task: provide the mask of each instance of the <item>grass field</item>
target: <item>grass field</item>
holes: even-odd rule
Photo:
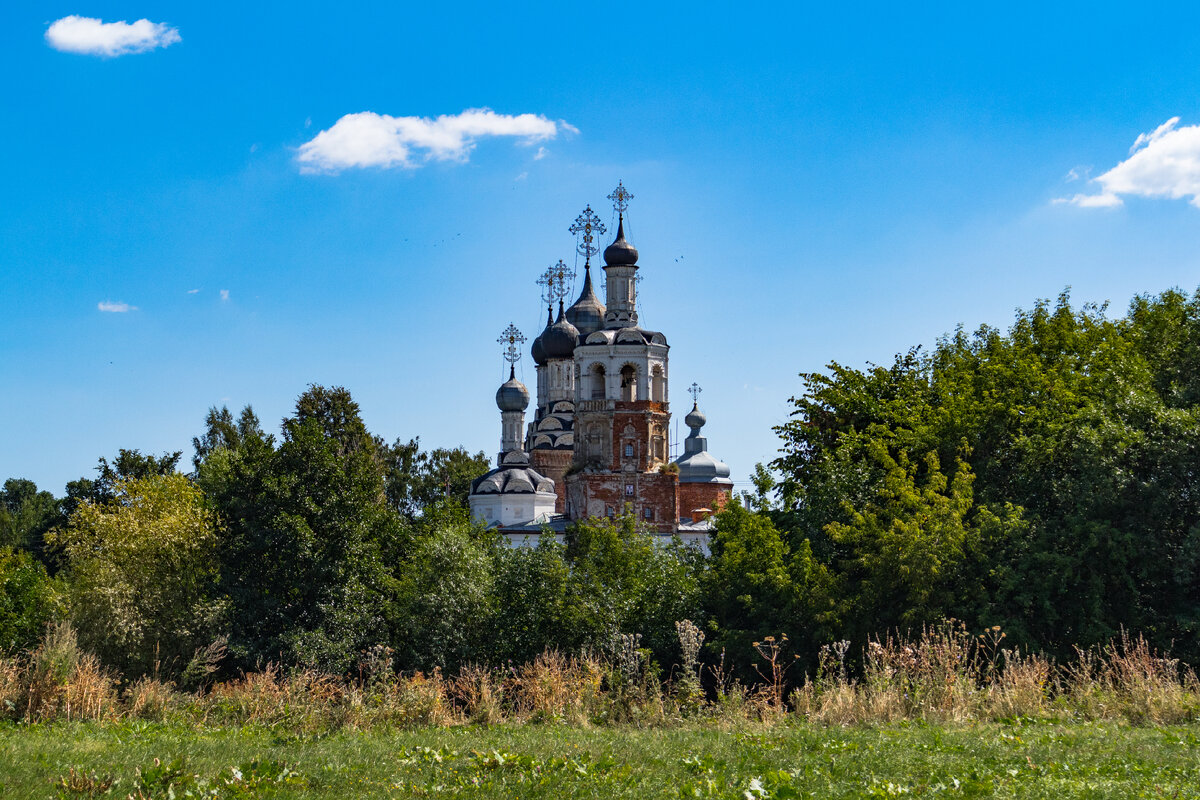
[[[843,728],[787,723],[730,730],[697,726],[646,729],[613,727],[585,728],[552,725],[456,726],[407,731],[339,732],[301,735],[261,726],[211,728],[129,721],[117,723],[65,723],[0,726],[0,796],[7,798],[114,797],[358,798],[439,796],[497,798],[814,797],[1200,798],[1200,726],[1136,727],[1114,723],[915,724]]]

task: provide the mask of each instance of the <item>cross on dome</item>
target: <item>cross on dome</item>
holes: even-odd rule
[[[606,198],[613,202],[614,209],[618,212],[619,216],[623,216],[624,212],[628,209],[628,204],[634,197],[623,185],[622,181],[619,180],[616,189]]]
[[[515,363],[521,358],[521,353],[520,346],[526,341],[526,337],[516,328],[514,324],[510,324],[496,341],[505,346],[503,357],[515,368]]]
[[[600,219],[591,208],[590,203],[567,230],[581,239],[577,249],[579,254],[585,256],[585,262],[590,262],[590,257],[598,252],[598,248],[595,244],[596,236],[605,234],[606,228]]]
[[[698,384],[694,382],[688,390],[688,391],[693,397],[694,405],[698,405],[698,395],[702,392],[702,388]]]

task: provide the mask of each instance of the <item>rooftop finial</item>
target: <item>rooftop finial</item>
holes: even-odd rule
[[[504,346],[503,358],[510,363],[510,379],[515,377],[515,365],[521,356],[520,346],[526,341],[526,337],[516,328],[514,324],[510,324],[496,341]]]
[[[698,395],[702,392],[702,388],[698,384],[694,382],[688,390],[689,393],[693,396],[694,404],[694,408],[698,406]]]
[[[618,212],[620,218],[623,218],[623,214],[627,210],[629,201],[634,197],[623,185],[622,181],[619,180],[616,188],[607,198],[613,202],[614,209]]]
[[[536,281],[538,285],[542,287],[541,298],[547,305],[548,307],[552,307],[556,294],[554,266],[550,266],[542,273]]]
[[[585,256],[585,266],[590,264],[590,257],[598,252],[598,248],[595,244],[596,236],[606,233],[606,228],[592,209],[589,204],[568,229],[580,239],[577,249],[580,254]]]

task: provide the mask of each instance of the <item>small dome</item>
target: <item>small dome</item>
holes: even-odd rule
[[[502,412],[513,411],[523,411],[529,406],[530,396],[528,389],[520,382],[515,379],[515,368],[510,371],[510,379],[500,386],[496,394],[496,402],[498,407]]]
[[[471,495],[553,493],[555,489],[553,481],[529,467],[525,464],[505,464],[472,481]]]
[[[693,429],[693,433],[698,435],[699,429],[705,425],[706,421],[706,417],[699,409],[695,403],[693,408],[685,417],[685,423],[689,428]]]
[[[631,266],[637,264],[638,252],[636,248],[625,239],[623,228],[623,217],[619,222],[619,226],[616,239],[604,250],[604,259],[607,266]]]
[[[590,274],[590,268],[585,265],[585,273],[583,289],[579,297],[573,305],[566,310],[566,318],[579,332],[581,339],[585,339],[590,334],[604,327],[606,309],[603,303],[599,300],[594,291]]]
[[[544,351],[547,359],[570,358],[579,340],[579,332],[566,318],[560,301],[559,315],[556,321],[545,330],[541,337]]]
[[[545,364],[547,359],[543,338],[551,326],[552,322],[550,309],[548,307],[548,312],[546,328],[535,338],[531,346],[531,356],[537,366],[541,366]]]

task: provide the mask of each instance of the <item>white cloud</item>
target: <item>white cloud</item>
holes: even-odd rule
[[[98,310],[102,312],[121,313],[138,310],[136,306],[132,306],[123,302],[102,301],[98,303]]]
[[[342,116],[331,128],[322,131],[299,148],[298,158],[302,172],[337,172],[344,169],[374,167],[415,169],[430,160],[466,162],[478,139],[486,137],[515,137],[523,144],[530,145],[555,138],[560,129],[575,129],[536,114],[503,115],[485,108],[468,110],[456,115],[443,115],[436,118],[399,117],[363,112]]]
[[[195,294],[201,291],[197,287],[196,289],[193,289],[187,290],[188,295],[189,294]]]
[[[1123,196],[1181,198],[1188,198],[1191,204],[1200,207],[1200,125],[1178,127],[1179,117],[1173,117],[1149,133],[1140,133],[1131,149],[1130,157],[1091,181],[1099,185],[1101,191],[1096,194],[1079,194],[1059,201],[1082,207],[1115,207],[1123,205]]]
[[[230,298],[230,292],[226,289],[221,289],[220,292],[220,299],[223,301],[228,301]]]
[[[1081,207],[1090,208],[1108,208],[1122,206],[1123,202],[1120,197],[1115,194],[1103,192],[1102,193],[1093,195],[1077,194],[1070,198],[1065,198],[1057,200],[1058,203],[1067,203]]]
[[[106,23],[99,19],[71,15],[53,22],[46,31],[45,38],[48,44],[59,51],[109,57],[143,52],[161,47],[166,47],[181,40],[178,30],[163,23],[155,23],[143,18],[132,23],[122,21]]]
[[[540,160],[546,157],[550,153],[544,146],[540,146],[536,152],[533,157],[534,160]]]
[[[1143,146],[1148,145],[1160,139],[1174,129],[1181,118],[1177,116],[1170,119],[1158,127],[1151,134],[1141,133],[1138,137],[1128,151],[1131,155]]]

